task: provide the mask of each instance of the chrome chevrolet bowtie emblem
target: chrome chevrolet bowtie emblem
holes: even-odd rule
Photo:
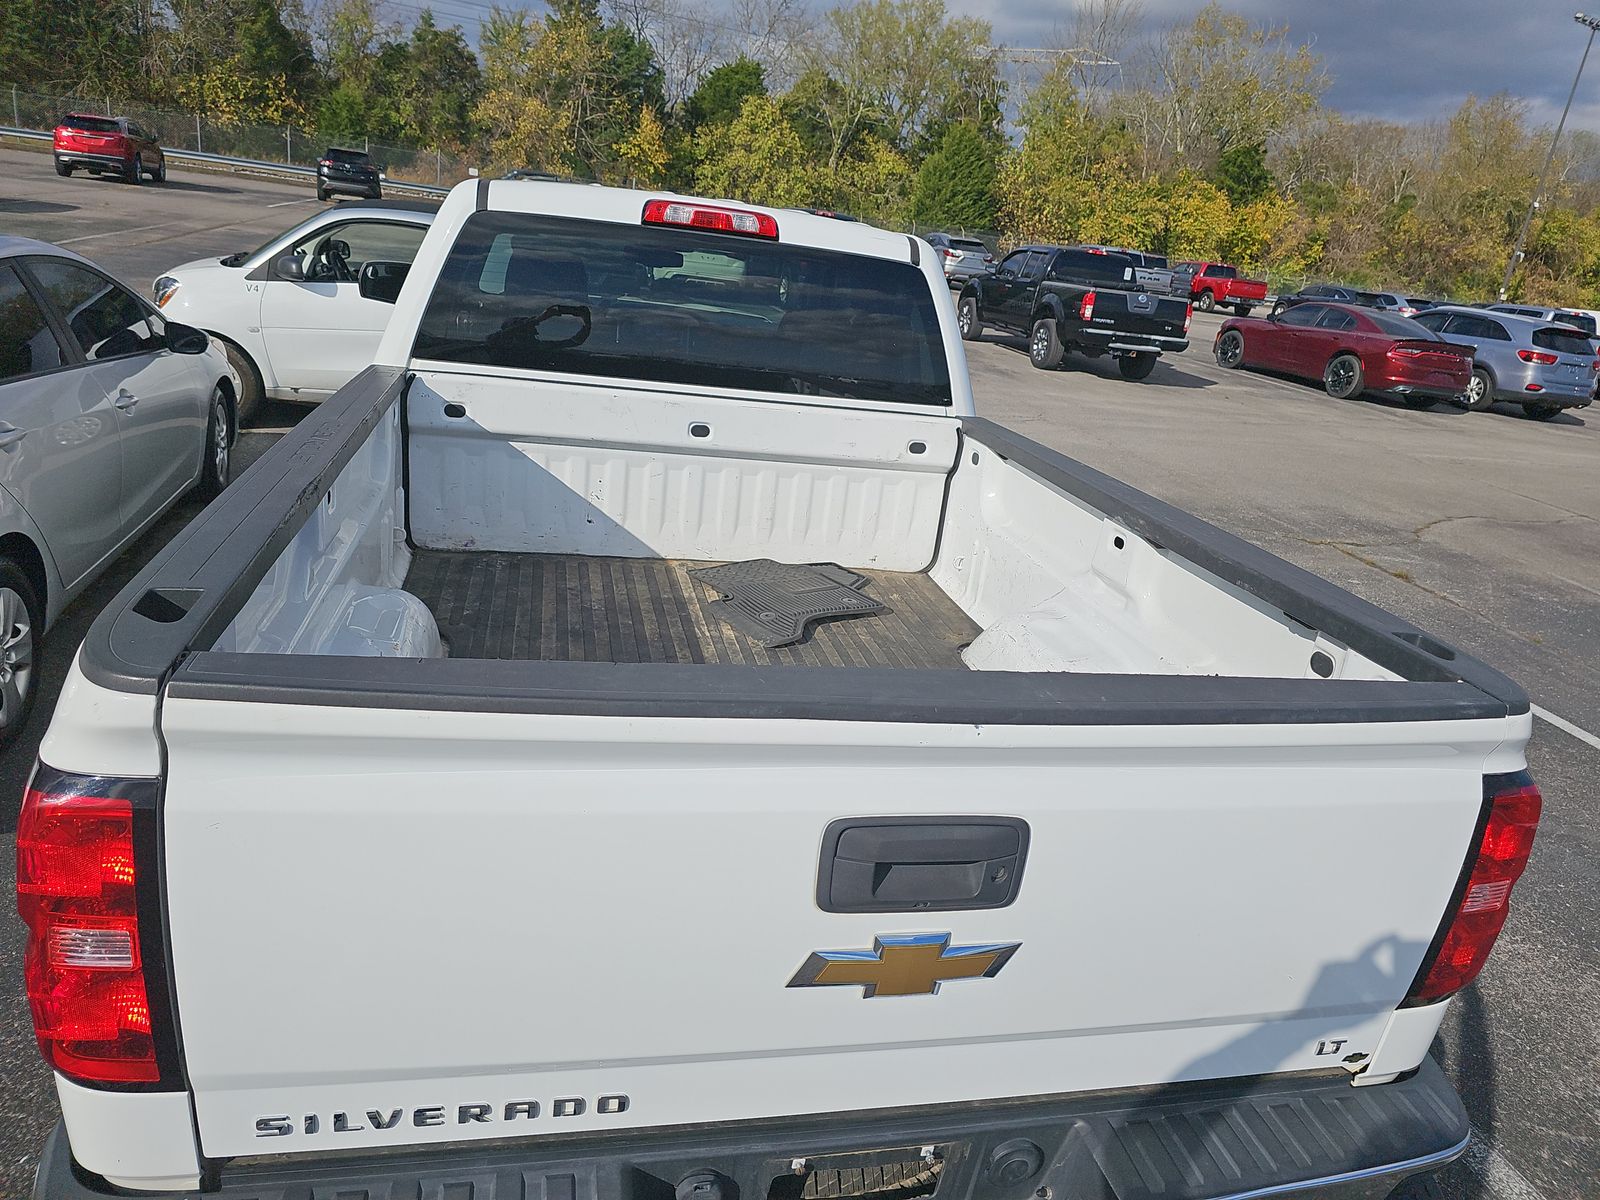
[[[788,987],[861,986],[864,998],[937,994],[943,981],[995,977],[1019,947],[1020,943],[1003,943],[951,946],[949,933],[905,935],[883,935],[876,937],[873,950],[814,951],[787,985]]]

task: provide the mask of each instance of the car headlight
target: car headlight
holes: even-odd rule
[[[152,288],[155,302],[158,307],[163,307],[177,291],[181,282],[173,276],[162,276],[155,281]]]

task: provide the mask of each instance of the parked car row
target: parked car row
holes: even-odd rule
[[[1318,299],[1304,298],[1261,319],[1233,318],[1223,324],[1213,346],[1217,363],[1227,369],[1254,367],[1321,381],[1329,395],[1348,400],[1367,394],[1391,395],[1414,407],[1427,407],[1442,399],[1479,411],[1499,400],[1518,403],[1529,418],[1548,421],[1567,408],[1585,407],[1593,403],[1600,367],[1593,342],[1580,330],[1544,319],[1462,306],[1438,306],[1410,317],[1376,307]]]

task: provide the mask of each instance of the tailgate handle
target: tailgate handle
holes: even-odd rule
[[[851,817],[831,822],[824,834],[816,901],[825,912],[907,912],[972,910],[1005,907],[1016,898],[1029,840],[1029,826],[1018,817]]]

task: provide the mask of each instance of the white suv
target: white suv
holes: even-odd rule
[[[392,300],[434,216],[434,207],[420,202],[381,201],[343,204],[321,212],[250,252],[186,263],[158,277],[153,288],[156,302],[169,317],[202,328],[222,342],[243,383],[239,417],[248,423],[264,398],[318,403],[370,363],[392,308]]]

